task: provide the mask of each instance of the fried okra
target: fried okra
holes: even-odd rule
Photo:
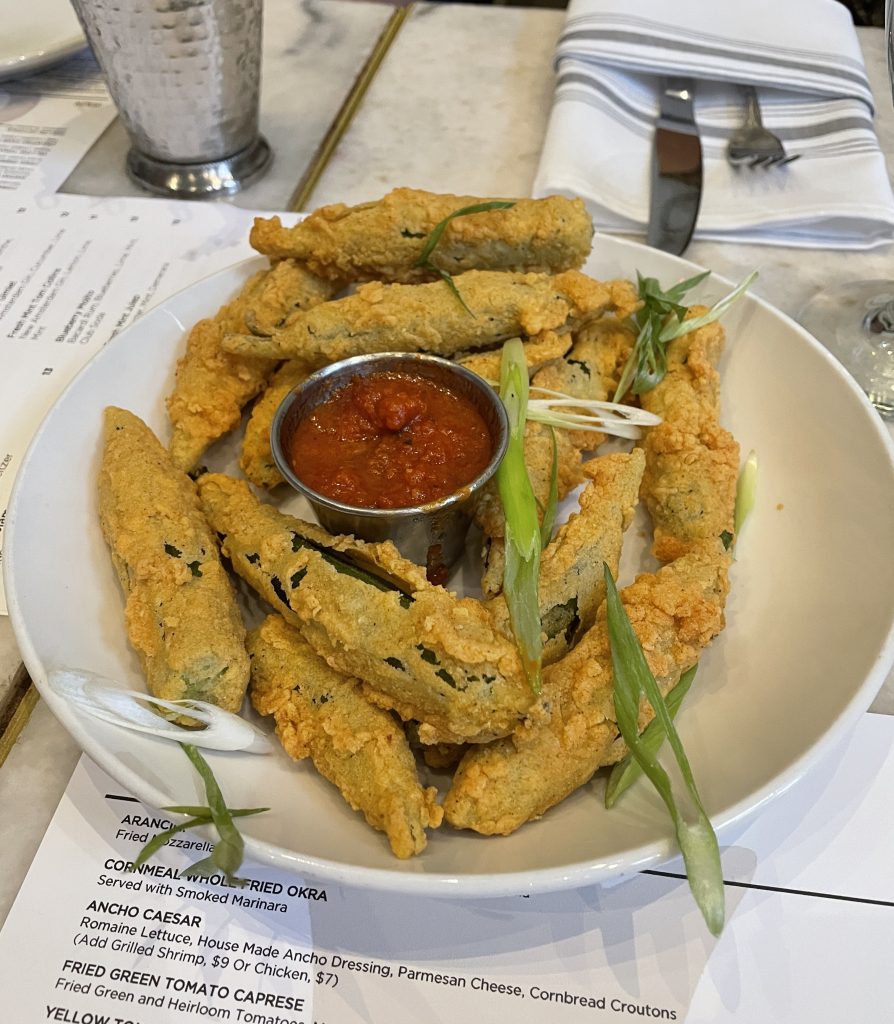
[[[603,563],[607,563],[616,577],[624,533],[632,519],[637,502],[644,461],[642,450],[636,449],[631,453],[608,455],[585,462],[583,470],[589,480],[579,499],[580,511],[572,514],[543,552],[539,578],[540,618],[544,635],[543,664],[548,665],[562,658],[595,621],[597,610],[605,596]],[[512,636],[506,599],[502,594],[485,604],[498,626],[508,636]]]
[[[574,270],[556,275],[469,271],[452,279],[463,299],[461,303],[445,281],[422,284],[386,284],[374,282],[363,285],[355,293],[291,317],[286,325],[264,338],[249,334],[231,333],[222,342],[227,351],[241,355],[269,358],[297,358],[316,365],[360,354],[390,351],[423,351],[443,356],[494,346],[516,336],[531,338],[551,329],[560,333],[607,310],[634,309],[637,300],[631,284],[626,281],[598,282]]]
[[[257,500],[246,483],[213,473],[199,479],[199,492],[205,512],[236,572],[301,632],[316,652],[337,670],[363,680],[369,698],[382,707],[394,709],[403,719],[419,721],[419,738],[426,743],[484,742],[511,731],[533,701],[515,645],[498,631],[480,602],[458,598],[425,580],[424,570],[403,559],[391,543],[366,544],[351,537],[335,537]]]
[[[652,517],[654,535],[653,552],[659,561],[666,562],[698,549],[729,551],[734,543],[734,510],[740,456],[738,442],[719,423],[720,401],[720,379],[716,367],[724,341],[724,330],[715,322],[674,340],[667,349],[667,376],[653,389],[640,396],[642,407],[662,418],[662,423],[648,430],[642,444],[647,458],[641,496]],[[705,311],[695,306],[689,315]]]
[[[171,457],[144,422],[128,411],[112,407],[105,410],[103,451],[99,479],[100,524],[126,599],[125,615],[129,639],[140,658],[151,693],[166,700],[193,699],[207,701],[234,712],[240,709],[250,674],[244,643],[244,628],[229,579],[220,562],[216,541],[202,514],[193,481],[173,464]]]
[[[625,752],[615,720],[611,653],[603,603],[597,622],[568,655],[544,671],[542,694],[524,723],[509,737],[468,751],[461,762],[444,803],[445,818],[451,825],[485,834],[508,834],[551,808],[587,782],[599,767],[619,760]],[[723,611],[728,587],[728,557],[696,554],[684,556],[653,574],[643,574],[620,594],[651,670],[664,694],[675,684],[682,673],[695,664],[704,648],[724,627]],[[651,709],[644,703],[639,723],[642,730],[651,718]]]
[[[176,466],[188,472],[194,469],[205,450],[215,441],[238,425],[243,407],[263,389],[278,360],[247,359],[223,350],[220,343],[226,334],[245,331],[263,333],[274,330],[296,309],[307,309],[330,298],[338,288],[333,282],[318,278],[296,261],[286,260],[251,277],[236,298],[225,306],[213,317],[197,322],[188,335],[185,352],[177,364],[174,390],[166,402],[172,429],[170,451]]]
[[[251,700],[258,713],[274,717],[277,735],[288,755],[297,760],[309,757],[320,774],[337,787],[349,806],[362,812],[370,826],[386,833],[394,855],[403,859],[419,853],[427,846],[426,828],[439,826],[443,815],[433,787],[423,788],[418,779],[415,760],[400,723],[388,712],[373,706],[363,695],[360,682],[329,667],[294,628],[279,615],[270,615],[257,629],[249,633],[247,644],[251,659]]]
[[[533,375],[544,366],[553,361],[562,357],[570,348],[572,341],[568,333],[559,334],[554,331],[546,331],[523,343],[523,351],[529,375]],[[500,380],[502,353],[502,347],[489,351],[457,356],[458,363],[486,380],[496,383]]]
[[[253,407],[245,429],[240,457],[240,467],[247,478],[257,486],[270,490],[284,481],[273,459],[270,436],[273,419],[279,406],[285,397],[309,375],[309,368],[299,361],[288,361],[275,371],[268,386]]]
[[[398,187],[380,200],[351,207],[340,204],[322,207],[292,227],[284,228],[279,218],[257,218],[249,240],[256,250],[274,259],[295,258],[305,261],[315,273],[338,280],[420,282],[437,275],[418,264],[427,239],[440,222],[462,208],[488,201],[475,197],[433,193]],[[589,253],[594,228],[582,200],[552,196],[539,199],[515,199],[513,207],[454,218],[446,227],[429,259],[433,267],[455,274],[474,269],[525,272],[557,272],[580,267]]]
[[[613,316],[606,316],[586,323],[574,333],[573,344],[565,356],[543,366],[532,379],[532,397],[538,398],[537,388],[547,388],[575,398],[600,401],[612,401],[620,378],[621,371],[635,340],[634,332],[623,321]],[[569,430],[568,435],[572,445],[582,450],[595,450],[605,439],[605,435],[599,432],[579,430]]]

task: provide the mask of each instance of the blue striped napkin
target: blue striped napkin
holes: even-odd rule
[[[703,146],[704,190],[695,234],[697,238],[808,247],[869,248],[894,240],[894,197],[873,125],[874,105],[857,37],[847,10],[836,0],[673,0],[572,0],[556,54],[556,93],[533,194],[580,194],[587,202],[599,230],[630,234],[644,232],[648,220],[651,156],[661,75],[692,77],[696,83],[695,111]],[[787,167],[763,171],[731,168],[726,159],[728,137],[744,117],[743,83],[757,86],[765,123],[799,159]]]

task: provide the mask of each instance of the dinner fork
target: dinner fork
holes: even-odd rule
[[[733,131],[728,143],[727,154],[729,162],[735,167],[746,165],[752,168],[778,166],[790,163],[797,159],[800,154],[787,155],[780,139],[767,129],[763,125],[756,89],[752,86],[744,86],[746,105],[745,119],[743,124]]]

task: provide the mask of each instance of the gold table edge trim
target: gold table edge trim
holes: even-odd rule
[[[20,672],[20,680],[17,688],[11,697],[6,719],[0,737],[0,768],[2,768],[14,745],[30,719],[32,713],[39,700],[39,693],[22,665]]]
[[[286,204],[286,210],[297,212],[305,209],[314,190],[340,142],[353,120],[371,84],[398,34],[415,7],[413,2],[394,11],[379,36],[367,59],[356,78],[300,181]]]

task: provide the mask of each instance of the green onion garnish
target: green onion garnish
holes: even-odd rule
[[[641,777],[643,770],[631,754],[614,766],[608,778],[605,795],[605,807],[611,809],[623,793]],[[696,675],[697,665],[682,674],[677,684],[665,695],[665,703],[672,719],[674,719]],[[666,737],[660,719],[654,718],[640,736],[641,745],[648,755],[654,758],[661,748]]]
[[[557,511],[558,499],[558,446],[554,428],[550,427],[550,431],[552,443],[552,452],[549,491],[543,512],[540,529],[541,543],[541,548],[547,547],[550,541]]]
[[[528,420],[563,429],[596,432],[637,440],[642,434],[641,428],[658,425],[661,421],[660,417],[636,407],[615,402],[605,402],[589,399],[579,399],[548,388],[532,385],[527,414]]]
[[[641,436],[643,427],[657,426],[661,421],[661,417],[635,406],[620,403],[575,397],[560,391],[531,384],[525,419],[560,429],[600,433],[635,440]],[[490,385],[498,387],[496,382],[487,380]]]
[[[511,625],[522,660],[526,676],[534,692],[539,694],[542,647],[538,592],[541,545],[541,532],[537,511],[537,504],[525,463],[524,438],[528,389],[528,372],[521,340],[516,338],[506,342],[502,350],[500,396],[506,408],[509,422],[509,439],[506,453],[497,471],[498,487],[504,511],[506,551],[505,556],[504,589]]]
[[[441,238],[448,224],[453,220],[459,217],[496,210],[507,209],[515,205],[514,201],[488,201],[467,206],[454,211],[436,225],[429,236],[416,262],[415,266],[436,274],[445,282],[469,315],[476,316],[462,297],[451,275],[445,270],[435,267],[430,261],[431,255]]]
[[[239,884],[242,880],[235,875],[241,865],[244,853],[244,842],[234,823],[233,818],[254,815],[270,809],[265,807],[258,808],[232,809],[228,808],[210,766],[194,745],[181,743],[181,747],[196,769],[204,782],[208,806],[179,805],[161,808],[167,812],[191,815],[189,819],[151,838],[144,846],[134,862],[135,868],[145,862],[178,833],[198,826],[213,825],[219,836],[210,856],[192,865],[181,873],[182,877],[197,876],[208,876],[218,870],[224,874],[230,884]]]
[[[719,935],[724,924],[725,902],[722,872],[717,839],[699,796],[689,763],[665,702],[646,661],[645,656],[621,601],[609,567],[604,564],[607,618],[614,677],[614,706],[619,730],[633,757],[660,795],[672,819],[693,895],[712,934]],[[694,812],[695,821],[687,822],[677,806],[670,778],[640,737],[638,725],[640,702],[643,695],[652,707],[672,750]]]
[[[708,276],[711,271],[705,271],[679,283],[668,290],[663,290],[656,278],[644,277],[637,271],[638,294],[643,304],[631,318],[637,337],[630,355],[623,369],[614,397],[617,402],[629,391],[636,396],[652,389],[662,380],[666,372],[666,348],[672,340],[717,320],[741,297],[757,276],[756,270],[747,276],[733,291],[719,301],[704,315],[686,320],[688,308],[680,302],[684,295]]]
[[[737,486],[734,515],[734,530],[737,537],[745,520],[755,505],[758,469],[758,462],[756,453],[753,449],[746,459],[739,477]]]

